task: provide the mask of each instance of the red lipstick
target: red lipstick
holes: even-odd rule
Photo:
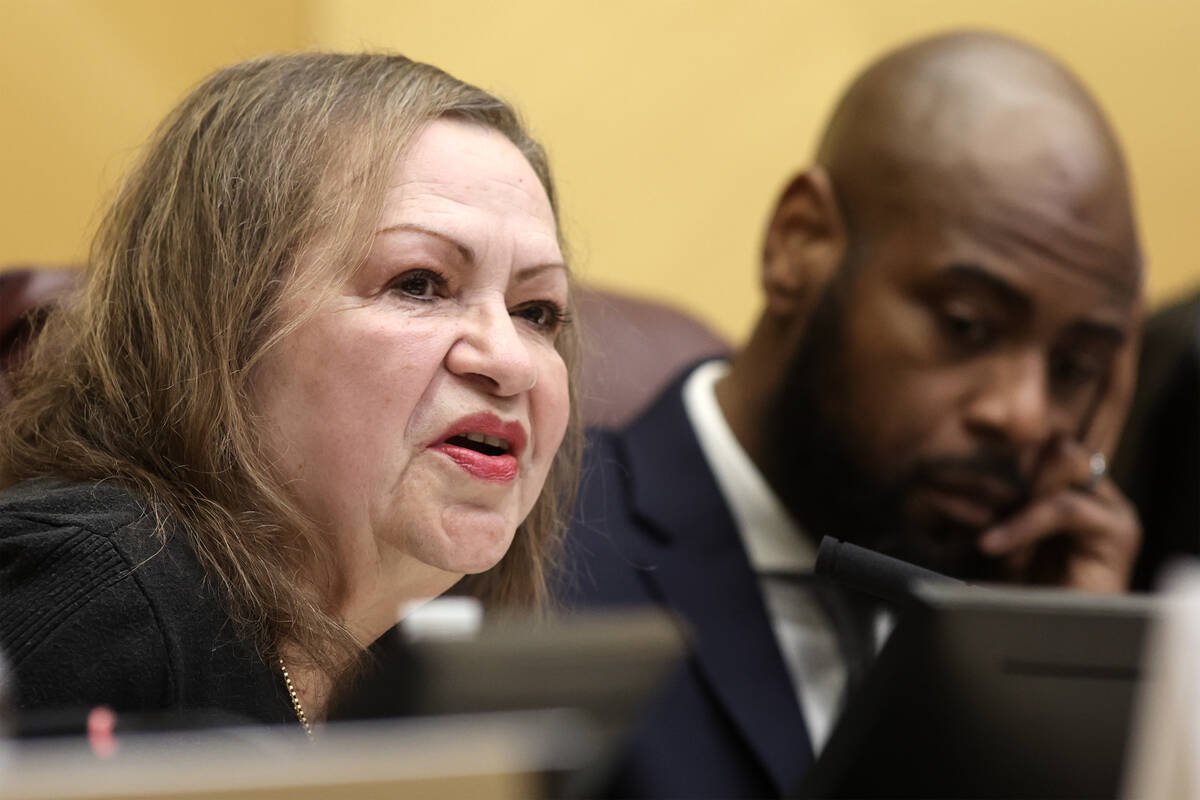
[[[464,417],[454,423],[431,448],[442,452],[469,474],[478,479],[493,482],[506,483],[515,479],[519,471],[518,458],[526,445],[526,436],[523,426],[516,421],[504,422],[490,412],[482,412]]]

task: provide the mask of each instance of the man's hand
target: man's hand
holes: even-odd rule
[[[984,553],[1001,559],[1003,578],[1017,582],[1052,584],[1083,590],[1115,592],[1126,590],[1140,543],[1141,529],[1135,510],[1107,475],[1094,480],[1091,462],[1094,452],[1076,441],[1060,440],[1041,471],[1030,503],[1014,516],[984,533],[979,542]]]

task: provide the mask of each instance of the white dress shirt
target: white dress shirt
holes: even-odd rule
[[[778,644],[791,678],[815,753],[819,753],[829,735],[839,709],[848,676],[834,627],[812,593],[802,586],[762,577],[764,573],[777,572],[805,573],[813,570],[816,554],[813,546],[784,508],[733,434],[716,400],[715,385],[730,369],[726,361],[710,361],[697,368],[684,384],[683,403],[705,457],[738,528],[752,567],[759,576],[759,583]]]

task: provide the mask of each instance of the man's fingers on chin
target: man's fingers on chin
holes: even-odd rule
[[[1091,537],[1112,523],[1111,514],[1091,496],[1071,491],[1062,491],[1036,502],[1009,520],[986,531],[979,539],[979,546],[986,553],[992,555],[1003,555],[1053,535],[1066,534],[1075,537]]]
[[[1059,516],[1047,502],[1040,502],[1004,523],[995,526],[983,534],[979,540],[979,546],[987,554],[998,556],[1007,554],[1017,550],[1053,531],[1053,526]]]

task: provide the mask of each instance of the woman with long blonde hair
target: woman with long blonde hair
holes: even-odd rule
[[[577,471],[578,433],[571,416],[569,371],[574,357],[568,273],[558,232],[554,189],[544,154],[503,102],[428,65],[392,55],[301,54],[259,58],[219,71],[199,85],[163,122],[117,195],[93,245],[89,280],[79,299],[51,317],[0,424],[0,646],[10,659],[20,710],[105,704],[119,711],[223,711],[262,721],[302,723],[322,716],[331,683],[360,650],[395,624],[399,607],[459,586],[493,608],[532,610],[539,605]]]

